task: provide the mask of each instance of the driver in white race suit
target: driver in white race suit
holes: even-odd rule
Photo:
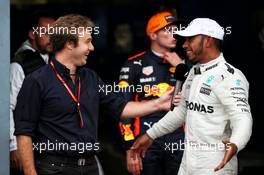
[[[158,122],[134,143],[131,149],[134,150],[133,156],[144,156],[145,152],[155,139],[171,132],[181,126],[185,121],[185,150],[178,175],[237,175],[237,158],[236,154],[245,147],[250,138],[252,131],[252,118],[248,101],[248,94],[249,84],[242,72],[226,62],[220,50],[221,41],[223,40],[224,32],[220,25],[213,20],[206,18],[195,18],[184,31],[176,31],[177,34],[186,38],[183,48],[186,50],[189,60],[197,64],[191,69],[182,89],[182,99],[179,105],[173,111],[169,112]],[[179,144],[178,149],[183,148]]]

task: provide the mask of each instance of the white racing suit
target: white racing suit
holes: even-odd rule
[[[225,148],[221,140],[228,140],[236,145],[239,151],[244,148],[250,138],[252,130],[252,117],[250,111],[250,107],[248,103],[248,93],[249,85],[245,77],[241,71],[228,64],[225,60],[221,53],[219,57],[205,64],[197,64],[191,69],[182,89],[182,99],[180,105],[169,112],[146,133],[153,139],[171,132],[182,125],[185,121],[185,149],[182,161],[178,175],[233,175],[237,174],[237,156],[233,157],[224,168],[214,173],[214,168],[220,163],[224,156]]]

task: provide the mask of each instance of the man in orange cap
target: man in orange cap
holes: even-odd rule
[[[151,43],[150,49],[129,58],[121,68],[119,80],[119,85],[123,90],[124,97],[129,101],[145,101],[157,98],[161,96],[175,85],[175,78],[174,76],[175,68],[178,64],[183,62],[181,58],[174,52],[170,51],[176,47],[177,40],[173,36],[172,30],[176,28],[176,19],[170,12],[164,11],[156,14],[149,19],[146,29],[147,35]],[[166,114],[166,111],[151,114],[144,118],[128,119],[123,120],[120,124],[120,128],[123,138],[124,148],[126,149],[127,167],[128,171],[133,174],[154,175],[176,175],[182,158],[182,151],[177,149],[173,150],[171,149],[172,145],[178,145],[183,142],[184,132],[182,128],[157,140],[148,151],[145,158],[141,160],[140,158],[134,159],[131,156],[131,150],[129,150],[133,143],[135,138],[145,133],[156,122]],[[131,92],[131,86],[138,87],[135,92]]]

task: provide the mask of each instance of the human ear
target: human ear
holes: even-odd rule
[[[36,36],[34,35],[32,30],[31,29],[28,33],[28,37],[32,40],[34,40]]]
[[[206,37],[206,40],[205,47],[207,47],[207,48],[212,46],[213,42],[214,42],[212,37]]]
[[[150,33],[150,39],[152,40],[156,40],[157,38],[157,34],[155,33]]]
[[[76,47],[75,46],[75,45],[73,41],[68,41],[65,43],[65,47],[70,50],[71,50]]]

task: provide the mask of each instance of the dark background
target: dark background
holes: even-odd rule
[[[214,19],[223,27],[231,27],[231,35],[226,35],[223,50],[224,55],[227,61],[242,71],[246,76],[250,84],[250,96],[249,98],[254,122],[252,138],[246,148],[239,155],[239,167],[240,175],[251,174],[264,174],[262,173],[254,173],[264,171],[264,142],[263,121],[264,97],[261,84],[264,75],[262,63],[264,56],[264,9],[263,2],[255,0],[247,1],[231,1],[224,0],[220,1],[198,0],[107,0],[70,0],[64,1],[60,0],[56,1],[46,0],[33,1],[23,0],[13,0],[11,3],[11,54],[13,54],[27,37],[27,31],[28,19],[31,18],[35,11],[43,11],[48,13],[56,18],[62,15],[70,13],[76,13],[88,16],[100,27],[100,34],[94,38],[95,51],[89,56],[89,60],[87,66],[95,70],[107,84],[112,84],[118,80],[119,71],[123,63],[128,57],[145,50],[148,49],[149,45],[145,32],[147,20],[157,11],[163,9],[176,9],[179,18],[189,21],[197,17],[208,17]],[[117,121],[114,121],[109,115],[101,114],[99,134],[99,138],[102,150],[99,155],[106,175],[119,174],[126,174],[124,155],[121,147]],[[116,44],[119,39],[128,41],[123,48]],[[259,36],[260,30],[263,30],[262,39],[262,44]]]

